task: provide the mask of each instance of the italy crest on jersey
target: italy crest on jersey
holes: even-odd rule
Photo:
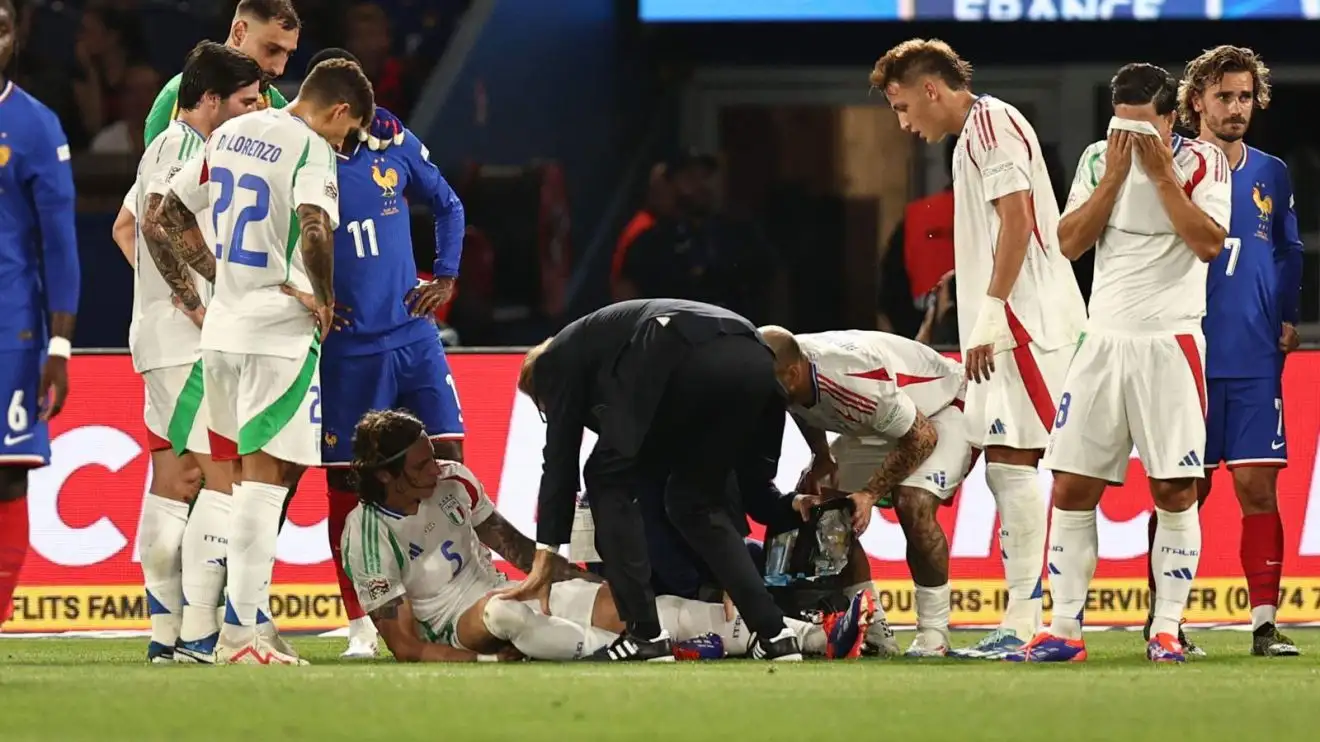
[[[451,522],[456,526],[462,526],[465,522],[465,517],[458,499],[452,495],[447,495],[441,504],[441,508]]]

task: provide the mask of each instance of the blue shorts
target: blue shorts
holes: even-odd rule
[[[1286,466],[1287,449],[1282,407],[1281,380],[1266,378],[1240,379],[1211,379],[1207,382],[1207,435],[1204,461],[1207,467],[1214,467],[1224,461],[1230,468],[1246,465]]]
[[[464,437],[463,420],[454,380],[438,338],[419,341],[380,354],[323,358],[320,372],[323,410],[322,418],[322,462],[325,467],[344,467],[352,462],[352,438],[357,423],[368,411],[403,408],[418,416],[431,437],[458,440]]]
[[[29,349],[0,351],[0,404],[5,408],[0,428],[4,434],[0,439],[0,466],[40,467],[50,463],[50,443],[47,423],[39,419],[38,402],[38,388],[46,354],[44,349]]]

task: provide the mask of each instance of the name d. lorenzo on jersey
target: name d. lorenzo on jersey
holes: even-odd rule
[[[282,148],[258,139],[244,136],[234,136],[222,135],[217,145],[217,149],[225,150],[271,163],[276,163],[282,154]]]

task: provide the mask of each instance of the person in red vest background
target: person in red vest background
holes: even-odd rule
[[[670,215],[674,207],[674,197],[673,188],[669,181],[666,162],[654,164],[650,173],[645,205],[634,214],[621,233],[612,256],[610,278],[611,297],[615,302],[639,297],[639,293],[636,287],[622,272],[629,249],[637,238],[655,225],[658,217]]]

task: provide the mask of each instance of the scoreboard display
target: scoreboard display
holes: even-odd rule
[[[656,23],[773,22],[836,22],[921,20],[936,21],[1037,21],[1178,20],[1263,20],[1320,18],[1320,0],[639,0],[639,13],[642,21]]]

